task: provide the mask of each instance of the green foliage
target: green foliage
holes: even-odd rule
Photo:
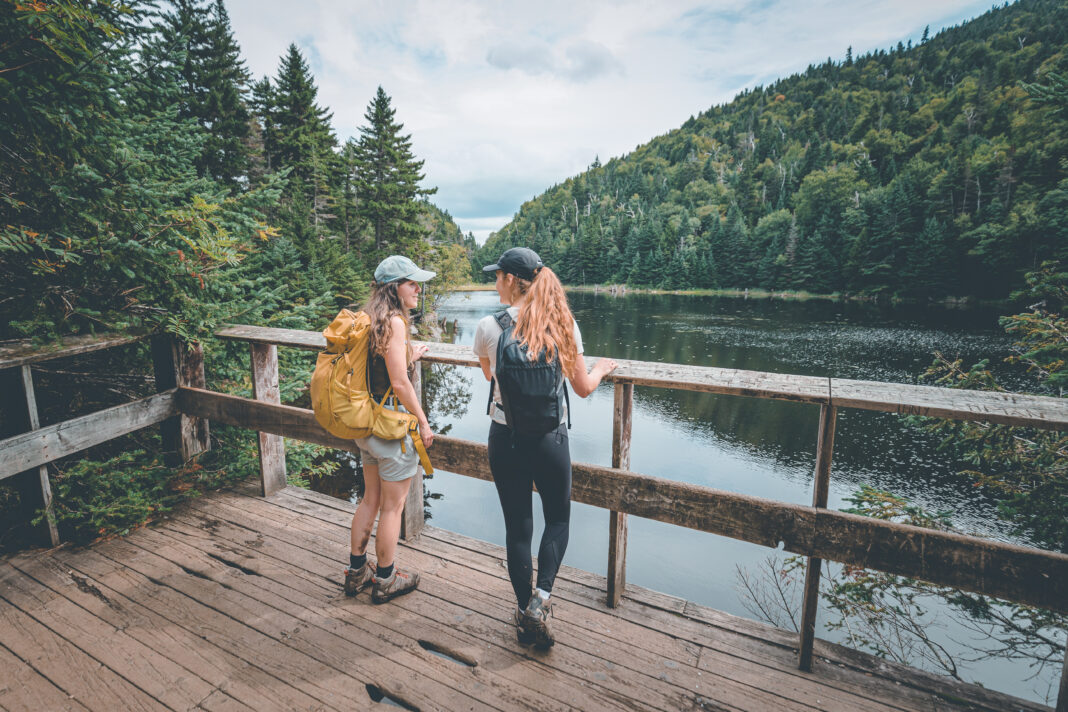
[[[490,237],[475,261],[482,265],[516,244],[532,247],[570,284],[626,281],[638,286],[751,288],[934,298],[952,295],[1004,299],[1023,283],[1023,274],[1044,260],[1068,258],[1068,188],[1063,171],[1068,162],[1068,53],[1068,6],[1056,0],[1019,0],[915,45],[810,66],[805,72],[741,93],[731,103],[715,106],[621,158],[591,164],[587,171],[564,181],[523,205],[510,223]],[[621,256],[613,263],[590,258],[610,254]],[[775,229],[761,221],[778,213]]]
[[[360,138],[350,144],[351,168],[355,177],[354,187],[359,199],[356,213],[367,222],[373,234],[373,254],[377,260],[391,253],[412,254],[425,233],[416,218],[422,212],[417,198],[435,193],[437,188],[427,189],[420,188],[419,183],[424,177],[421,171],[424,161],[416,160],[411,150],[410,135],[402,135],[403,125],[395,120],[396,111],[392,108],[390,98],[380,85],[365,114],[366,125],[359,128]]]
[[[1017,533],[1047,547],[1068,553],[1068,435],[1053,431],[992,424],[955,421],[932,421],[928,427],[943,436],[943,448],[953,451],[972,465],[965,473],[999,499],[1001,513],[1013,526]],[[1068,321],[1062,312],[1068,301],[1068,272],[1063,272],[1056,263],[1044,263],[1039,271],[1027,274],[1028,290],[1020,295],[1033,302],[1026,312],[1002,318],[1001,323],[1016,339],[1009,361],[1024,364],[1035,377],[1041,393],[1063,397],[1068,373]],[[989,370],[987,360],[966,368],[961,362],[936,353],[936,360],[924,375],[940,385],[955,388],[1004,391]]]

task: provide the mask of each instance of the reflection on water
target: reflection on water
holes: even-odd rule
[[[1025,376],[998,366],[1012,343],[997,324],[997,312],[982,309],[896,308],[861,303],[795,302],[716,297],[574,293],[569,295],[588,355],[821,376],[915,383],[938,351],[969,363],[989,357],[1003,381],[1024,388]],[[786,402],[639,387],[635,388],[631,468],[637,472],[799,504],[811,504],[819,406]],[[978,494],[971,481],[956,474],[963,466],[937,451],[937,438],[893,414],[839,409],[829,507],[846,508],[845,499],[864,483],[899,494],[929,509],[949,511],[957,527],[1011,542],[992,502]],[[633,517],[629,521],[627,580],[741,616],[750,616],[739,599],[735,567],[757,568],[770,552],[762,547]],[[442,498],[431,507],[437,526],[504,545],[503,521],[492,484],[440,471],[427,487]],[[463,385],[430,401],[431,412],[453,436],[484,442],[489,426],[484,409],[489,387],[478,370],[449,367]],[[574,460],[609,465],[613,398],[611,385],[602,385],[589,399],[572,398],[571,450]],[[606,571],[608,516],[605,511],[576,503],[566,564],[602,574]],[[493,291],[451,297],[442,309],[453,342],[470,345],[479,318],[501,308]],[[1002,662],[972,665],[967,676],[1016,695],[1034,698],[1033,683],[1020,682],[1032,673],[1025,666]],[[824,628],[819,636],[835,640],[836,633]]]

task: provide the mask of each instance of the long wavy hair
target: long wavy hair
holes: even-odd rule
[[[401,302],[397,289],[403,280],[398,280],[382,284],[376,283],[372,284],[372,292],[363,310],[369,315],[371,322],[370,344],[373,353],[384,357],[392,334],[391,320],[393,316],[399,316],[407,329],[409,325],[408,311]],[[410,344],[406,350],[406,360],[409,364],[411,360]]]
[[[550,361],[555,357],[559,357],[565,378],[571,373],[578,356],[577,347],[574,336],[574,319],[567,302],[566,296],[561,283],[553,271],[547,267],[541,267],[531,281],[516,277],[516,283],[519,293],[526,296],[526,300],[521,307],[516,320],[515,332],[517,340],[526,345],[530,356],[535,359],[544,349],[546,360]]]

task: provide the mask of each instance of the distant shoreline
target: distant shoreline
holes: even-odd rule
[[[788,301],[806,301],[813,300],[866,302],[873,303],[887,303],[893,305],[915,304],[956,308],[966,308],[984,306],[1009,306],[1012,302],[995,300],[981,300],[971,297],[948,297],[926,300],[899,298],[870,295],[857,295],[837,293],[823,294],[800,291],[751,289],[684,289],[676,290],[632,287],[617,285],[565,285],[565,291],[588,293],[604,293],[621,296],[628,294],[738,297],[758,299],[778,299]],[[471,292],[494,291],[494,285],[488,284],[465,284],[452,289],[456,292]]]

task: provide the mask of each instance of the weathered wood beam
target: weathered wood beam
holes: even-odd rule
[[[136,342],[145,337],[117,334],[85,334],[65,337],[44,345],[37,344],[28,339],[0,344],[0,369],[13,368],[49,360],[83,354]]]
[[[268,344],[250,343],[250,364],[253,395],[254,399],[268,403],[280,404],[279,377],[277,354],[277,346]],[[279,435],[259,431],[258,438],[262,496],[268,496],[286,487],[286,466],[284,438]]]
[[[609,511],[609,537],[607,579],[607,605],[614,608],[618,606],[625,591],[626,573],[627,525],[626,514],[618,511]],[[612,459],[612,468],[630,470],[630,459],[633,405],[633,385],[629,383],[617,383],[614,388]]]
[[[416,473],[413,477],[406,497],[402,513],[400,537],[405,540],[410,540],[418,536],[425,524],[424,499],[424,472],[421,464],[416,467]],[[423,399],[422,374],[423,366],[419,365],[415,370],[413,381],[417,397],[422,404]],[[414,433],[412,438],[419,437],[419,433]],[[426,407],[424,402],[422,407]]]
[[[1058,696],[1056,702],[1056,712],[1068,712],[1068,650],[1066,650],[1065,658],[1062,670]]]
[[[780,502],[590,464],[574,463],[573,500],[612,510],[773,547],[781,544],[792,553],[860,566],[1068,613],[1068,555],[874,519],[856,515]],[[249,429],[265,431],[351,451],[355,443],[329,435],[317,423],[311,410],[270,404],[197,389],[180,388],[175,397],[183,412]],[[486,445],[443,436],[436,438],[430,455],[442,470],[491,481]]]
[[[169,390],[149,397],[22,434],[0,441],[0,480],[146,427],[157,424],[173,416],[178,412],[175,406],[175,390]]]
[[[844,379],[831,379],[831,402],[836,406],[888,412],[906,415],[916,415],[1024,426],[1061,431],[1068,430],[1068,398],[1043,397],[1011,393],[964,390],[905,384],[859,381]]]
[[[151,349],[157,391],[165,391],[181,386],[205,388],[204,358],[201,345],[197,343],[188,344],[169,334],[161,334],[152,336]],[[184,464],[197,455],[209,449],[210,445],[208,421],[179,413],[174,418],[163,423],[161,430],[163,448],[171,464]]]
[[[999,423],[1068,431],[1068,399],[1029,395],[957,390],[937,387],[825,378],[638,361],[618,360],[620,366],[604,380],[608,382],[628,382],[635,385],[814,403],[870,410]],[[320,332],[232,325],[217,332],[218,337],[313,350],[325,348],[325,342]],[[453,344],[428,343],[429,351],[423,358],[428,362],[478,367],[469,347]]]
[[[819,557],[809,557],[807,564],[803,598],[799,653],[799,668],[806,672],[811,670],[816,619],[819,597],[819,589],[822,561]],[[817,458],[814,475],[813,508],[825,510],[828,500],[831,466],[836,419],[836,407],[823,405],[820,410],[817,444]]]

